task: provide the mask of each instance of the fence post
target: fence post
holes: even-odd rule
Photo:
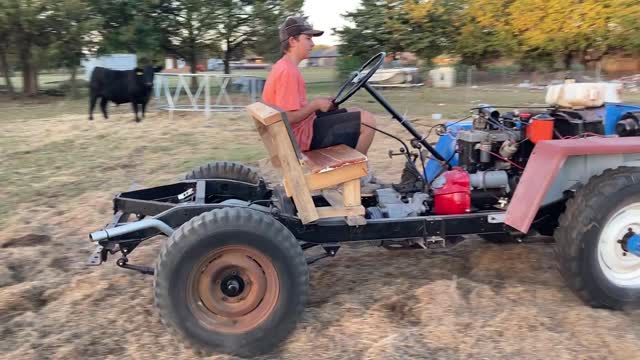
[[[205,77],[205,118],[208,119],[210,118],[210,89],[209,74],[206,74]]]
[[[234,104],[235,99],[227,91],[230,85],[233,91],[232,75],[205,74],[189,75],[181,74],[158,74],[159,79],[156,84],[156,90],[155,94],[158,101],[156,105],[159,110],[168,110],[171,119],[174,111],[181,111],[204,112],[207,119],[211,117],[211,113],[221,111],[242,111],[247,104],[240,103]],[[242,79],[247,79],[246,85],[240,84],[240,91],[245,92],[247,97],[241,100],[254,102],[260,97],[257,80],[262,78],[251,75],[239,75]],[[195,94],[192,94],[187,84],[186,77],[195,77],[198,81],[198,88]],[[173,92],[169,87],[170,79],[177,79],[177,86]],[[183,92],[188,98],[189,104],[182,104],[180,100]],[[215,91],[211,87],[213,84],[219,90],[216,99],[211,99]],[[200,103],[200,95],[204,95],[203,104]]]
[[[467,72],[467,87],[469,87],[469,89],[472,85],[472,74],[474,66],[473,64],[472,66],[468,67]]]
[[[159,81],[154,81],[154,90],[156,105],[155,103],[156,111],[160,110],[160,101],[162,81],[164,80],[164,77],[158,75]]]

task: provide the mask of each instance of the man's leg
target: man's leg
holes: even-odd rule
[[[375,134],[375,130],[367,126],[376,127],[376,122],[375,117],[370,113],[366,111],[362,110],[358,108],[349,108],[348,111],[351,112],[360,112],[361,116],[361,124],[360,135],[355,149],[364,154],[367,154],[373,140]]]

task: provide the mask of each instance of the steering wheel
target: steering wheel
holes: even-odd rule
[[[373,75],[381,66],[386,55],[386,52],[380,52],[367,61],[358,71],[352,73],[350,77],[341,85],[333,101],[336,107],[340,105],[346,101],[358,91]]]

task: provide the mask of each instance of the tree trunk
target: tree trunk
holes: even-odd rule
[[[568,51],[564,54],[563,59],[563,61],[565,70],[570,70],[571,66],[572,54],[572,52]]]
[[[197,72],[197,56],[194,50],[190,55],[189,62],[190,69],[192,74],[196,74]],[[192,78],[191,76],[191,86],[192,92],[193,92],[197,91],[198,84],[197,77],[193,76]]]
[[[71,66],[73,67],[70,67],[71,77],[70,81],[71,83],[71,94],[72,98],[78,98],[79,96],[77,85],[76,83],[77,69],[75,66]]]
[[[226,45],[226,50],[224,53],[224,61],[223,59],[224,65],[224,74],[230,74],[230,64],[231,54],[230,43],[228,39],[227,38]]]
[[[6,51],[6,47],[2,47],[1,49],[0,47],[0,66],[2,69],[3,74],[8,91],[11,97],[15,96],[14,88],[11,80],[10,73],[9,65],[7,60]]]
[[[32,63],[31,54],[30,44],[22,44],[22,48],[20,50],[20,58],[22,65],[23,91],[24,95],[31,96],[37,95],[38,91],[37,76],[35,68]]]

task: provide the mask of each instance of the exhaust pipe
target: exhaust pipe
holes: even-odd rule
[[[172,228],[162,221],[155,219],[144,219],[136,222],[116,227],[94,232],[89,235],[91,241],[98,241],[107,240],[110,238],[150,228],[154,228],[162,232],[168,237],[172,235],[174,231]]]

